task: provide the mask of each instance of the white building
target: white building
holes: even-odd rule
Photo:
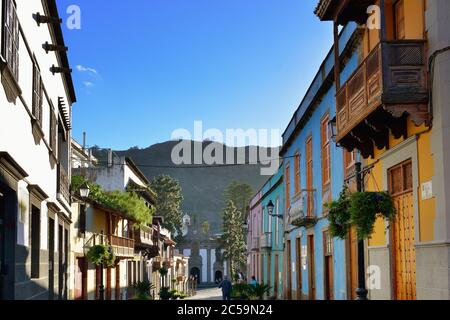
[[[63,299],[67,297],[67,264],[69,249],[69,227],[71,222],[69,184],[70,171],[71,107],[76,100],[63,37],[55,0],[29,0],[25,1],[3,0],[0,9],[0,16],[4,18],[0,31],[1,46],[0,69],[1,76],[0,97],[0,299]]]

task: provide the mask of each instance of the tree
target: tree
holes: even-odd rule
[[[237,273],[241,266],[245,264],[246,260],[246,246],[244,234],[244,225],[241,223],[242,219],[242,214],[236,207],[233,201],[229,201],[223,211],[223,229],[222,244],[224,251],[224,257],[229,260],[231,267],[231,274],[232,278]]]
[[[232,201],[236,206],[238,210],[242,213],[242,217],[241,222],[244,223],[248,213],[248,206],[250,201],[253,194],[252,187],[245,183],[241,183],[234,180],[225,190],[225,203]]]
[[[164,219],[163,227],[167,228],[172,234],[176,234],[179,238],[182,234],[182,217],[181,204],[183,200],[182,190],[179,182],[167,175],[162,175],[154,178],[151,183],[151,188],[156,194],[156,215],[161,215]]]

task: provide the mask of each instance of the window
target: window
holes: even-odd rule
[[[15,0],[3,0],[3,23],[2,28],[3,32],[2,45],[2,55],[6,60],[10,71],[17,82],[19,78],[19,34],[19,25],[16,10]]]
[[[351,177],[355,172],[356,155],[356,151],[348,152],[350,151],[344,150],[344,177],[347,178]],[[356,190],[356,180],[357,179],[353,178],[348,181],[348,187],[351,192],[355,192]]]
[[[57,123],[57,119],[54,111],[53,108],[50,108],[50,139],[49,139],[50,147],[53,151],[55,154],[57,150],[56,149]]]
[[[328,115],[324,117],[321,123],[321,144],[322,166],[322,186],[324,191],[329,186],[331,178],[330,167],[330,143],[329,124],[328,126],[329,121],[329,117]]]
[[[286,210],[289,210],[290,206],[290,166],[289,162],[287,163],[286,164],[285,171],[286,189]]]
[[[294,187],[296,196],[300,191],[300,156],[298,152],[295,155],[294,159],[295,179],[295,185]]]
[[[325,231],[324,234],[324,245],[325,243],[324,250],[324,255],[327,256],[331,256],[333,253],[333,238],[331,235],[330,231]]]
[[[279,220],[281,220],[277,218],[275,221],[275,245],[278,246],[279,244]],[[279,200],[277,197],[275,205],[275,213],[278,217],[279,213]]]
[[[79,233],[85,233],[86,231],[86,205],[81,205],[80,208],[79,225]]]
[[[306,173],[307,195],[308,193],[307,202],[307,214],[309,217],[312,216],[313,212],[313,171],[312,140],[312,136],[311,136],[307,139],[306,144]]]
[[[40,277],[40,235],[41,237],[40,226],[41,222],[40,217],[40,210],[33,205],[31,216],[31,278],[36,279]]]
[[[42,98],[43,92],[42,81],[40,72],[39,68],[36,63],[34,63],[33,68],[33,86],[32,107],[32,111],[33,115],[36,119],[41,127],[42,127]]]
[[[395,3],[395,27],[396,39],[399,40],[405,39],[405,25],[404,4],[404,0],[400,0]]]

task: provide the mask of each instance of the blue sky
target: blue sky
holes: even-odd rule
[[[65,20],[68,16],[66,10],[69,5],[78,5],[81,10],[81,30],[64,29],[78,100],[73,109],[73,136],[80,141],[83,130],[87,132],[88,144],[123,150],[133,146],[145,147],[170,139],[173,131],[183,127],[193,132],[194,121],[203,121],[204,128],[233,129],[277,129],[283,132],[332,44],[332,25],[320,22],[312,13],[318,0],[130,0],[126,1],[82,0],[58,0],[60,15]]]

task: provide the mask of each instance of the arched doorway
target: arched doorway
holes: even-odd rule
[[[222,271],[218,270],[215,273],[215,282],[218,283],[222,282],[223,278],[223,274]]]
[[[200,274],[200,269],[196,267],[193,267],[190,272],[190,275],[195,277],[197,279],[197,283],[200,284],[201,282],[200,276],[201,272]]]

